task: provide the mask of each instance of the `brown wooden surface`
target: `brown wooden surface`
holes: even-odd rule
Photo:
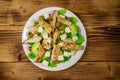
[[[120,0],[0,0],[0,80],[120,80]],[[22,31],[26,22],[31,15],[35,12],[41,9],[50,6],[54,6],[63,7],[72,11],[73,12],[80,18],[84,25],[87,33],[87,47],[85,52],[79,62],[72,67],[66,70],[57,72],[51,72],[40,69],[32,64],[26,57],[22,47],[21,38]]]

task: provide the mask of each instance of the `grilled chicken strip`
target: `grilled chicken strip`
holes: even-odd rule
[[[54,10],[50,17],[50,23],[52,27],[53,30],[51,31],[54,31],[56,27],[55,25],[57,18],[58,14],[57,10]]]
[[[37,34],[38,32],[38,26],[33,26],[29,27],[30,32],[34,33],[32,34]]]
[[[39,42],[42,38],[43,37],[35,36],[32,38],[24,41],[23,44],[34,43],[35,42]]]
[[[65,40],[62,45],[58,45],[61,47],[63,48],[61,49],[65,49],[76,50],[81,50],[85,47],[81,46],[79,46],[74,43],[73,41],[69,40]]]
[[[58,61],[58,54],[60,50],[60,47],[57,45],[53,45],[53,48],[51,56],[51,61],[49,62],[54,63]]]
[[[43,55],[44,55],[45,51],[42,45],[41,44],[38,50],[38,52],[35,59],[35,62],[40,62]]]
[[[43,27],[48,29],[50,33],[52,30],[52,29],[51,25],[44,21],[44,19],[40,16],[38,20],[41,26],[43,26]]]
[[[53,34],[53,42],[56,43],[56,41],[60,34],[60,32],[56,29],[54,33]]]
[[[57,21],[68,26],[70,26],[72,23],[69,21],[59,16],[57,17]]]
[[[43,48],[47,49],[51,49],[52,45],[51,47],[51,43],[50,45],[46,40],[43,40],[42,44]]]

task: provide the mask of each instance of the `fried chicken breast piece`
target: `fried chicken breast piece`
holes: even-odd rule
[[[60,47],[59,46],[54,44],[53,47],[52,54],[51,55],[51,59],[50,63],[54,63],[58,61],[58,56],[60,49]]]
[[[53,33],[56,27],[55,25],[56,23],[58,14],[57,10],[54,10],[52,14],[50,16],[50,23],[52,27],[52,28]]]
[[[32,34],[37,34],[38,32],[38,26],[32,26],[28,28]]]
[[[42,38],[43,37],[35,36],[32,38],[24,41],[23,44],[34,43],[35,42],[39,42]]]
[[[45,21],[44,20],[41,16],[40,16],[38,20],[38,21],[40,24],[40,25],[49,30],[49,33],[52,32],[52,26]]]
[[[43,48],[47,49],[51,49],[52,47],[52,45],[45,40],[43,40],[42,43]]]
[[[85,47],[77,45],[71,40],[67,40],[63,41],[63,44],[58,46],[62,47],[62,49],[66,49],[75,50],[81,50]]]
[[[38,52],[35,59],[35,62],[40,62],[43,55],[44,55],[45,51],[42,45],[40,45],[39,49],[38,47]]]
[[[57,17],[57,21],[68,26],[70,26],[72,23],[69,21],[59,16]]]
[[[56,41],[60,34],[60,32],[56,29],[54,33],[53,31],[53,43],[56,43]]]

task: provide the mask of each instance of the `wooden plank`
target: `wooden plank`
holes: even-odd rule
[[[83,8],[80,8],[81,10],[76,9],[77,8],[73,6],[75,9],[69,8],[66,9],[70,9],[77,14],[81,18],[85,25],[86,30],[88,34],[88,43],[85,54],[82,58],[81,61],[107,61],[118,61],[120,60],[119,55],[120,51],[119,50],[120,47],[119,44],[120,36],[119,38],[120,31],[119,18],[119,12],[115,12],[118,11],[120,11],[116,8],[120,6],[113,6],[113,9],[106,11],[105,10],[101,12],[100,11],[92,10],[90,12],[90,9],[85,10],[85,8],[84,7],[89,7],[93,6],[88,4],[87,5],[87,1],[83,2],[85,1],[79,2],[80,1],[75,2],[74,1],[70,2],[67,2],[72,4],[74,2],[75,4],[79,3],[80,4],[85,3]],[[1,52],[3,53],[0,59],[0,61],[16,61],[21,60],[24,61],[24,59],[27,60],[23,51],[21,44],[21,37],[23,26],[23,23],[24,25],[26,21],[29,16],[40,8],[40,9],[44,7],[37,4],[37,6],[35,7],[31,7],[33,8],[24,13],[24,8],[28,9],[33,3],[37,3],[36,1],[29,1],[27,6],[26,7],[24,1],[19,1],[23,4],[15,5],[13,4],[18,4],[18,2],[15,2],[15,0],[8,2],[7,4],[6,1],[2,1],[3,4],[0,4],[1,5],[7,5],[3,8],[0,8],[1,19],[0,21],[2,21],[0,25],[0,43],[5,46],[0,46]],[[63,1],[59,1],[56,3],[62,5],[65,2]],[[46,4],[47,1],[43,1],[40,3]],[[22,54],[23,57],[21,59],[18,57]],[[3,25],[11,25],[9,26],[1,26]],[[16,55],[18,56],[9,55],[12,54]],[[51,2],[51,4],[55,4],[55,3]],[[76,5],[80,7],[82,6],[80,5]],[[106,8],[104,9],[108,9],[110,8]],[[19,26],[15,26],[15,25],[19,25]],[[115,3],[110,3],[113,4]],[[23,13],[22,11],[23,9]],[[104,17],[104,21],[103,19]],[[22,26],[20,26],[21,24]],[[16,11],[18,12],[15,12]],[[94,12],[91,12],[92,11]]]
[[[1,6],[6,6],[1,9],[4,9],[9,7],[9,9],[15,9],[15,8],[17,9],[22,8],[20,9],[25,8],[25,9],[30,7],[32,9],[28,11],[32,11],[33,9],[37,9],[41,8],[40,9],[44,7],[53,6],[59,6],[64,7],[68,9],[72,8],[72,10],[81,11],[93,11],[98,12],[98,11],[102,12],[100,11],[105,12],[116,12],[118,10],[119,12],[119,3],[120,1],[118,0],[113,0],[115,1],[109,0],[101,0],[103,1],[91,0],[92,1],[87,0],[83,1],[85,0],[75,0],[77,1],[71,0],[70,1],[60,0],[61,1],[55,0],[52,1],[48,0],[43,0],[45,1],[41,0],[29,0],[31,1],[27,0],[19,0],[21,1],[15,0],[8,1],[6,0],[2,0],[0,1],[1,5],[0,3]],[[36,4],[35,5],[34,7],[31,7],[32,6],[32,4]],[[27,1],[27,6],[26,4]],[[69,5],[64,5],[67,4]],[[110,9],[113,8],[115,9]],[[74,5],[75,4],[77,5]]]
[[[92,8],[94,10],[90,10],[88,7],[93,7],[93,4],[91,5],[92,4],[88,5],[89,1],[81,1],[83,2],[75,1],[77,2],[71,1],[58,1],[56,4],[60,4],[62,6],[64,2],[67,3],[73,4],[71,3],[79,4],[83,4],[84,2],[84,6],[82,5],[75,5],[79,8],[74,7],[74,6],[69,8],[69,7],[66,9],[70,9],[78,15],[81,19],[85,25],[86,30],[88,34],[88,44],[87,46],[85,55],[82,57],[81,61],[106,61],[104,60],[111,61],[118,61],[120,60],[119,57],[119,44],[120,36],[119,38],[120,30],[120,26],[119,24],[120,18],[118,18],[119,16],[119,6],[116,6],[119,4],[110,3],[112,5],[114,5],[110,11],[109,9],[110,5],[108,4],[104,8],[105,10],[101,12],[99,10],[97,11]],[[5,53],[7,54],[3,54],[0,61],[17,61],[19,60],[16,60],[20,58],[17,57],[21,55],[25,56],[21,45],[21,36],[23,27],[28,17],[32,14],[39,9],[43,8],[43,6],[37,5],[42,3],[46,5],[47,5],[46,1],[38,2],[33,0],[34,1],[28,1],[27,6],[25,4],[23,0],[16,2],[16,0],[12,0],[14,1],[9,1],[7,4],[6,1],[1,1],[2,4],[0,4],[1,6],[6,5],[4,8],[0,8],[1,19],[0,21],[2,21],[0,25],[0,41],[2,45],[4,44],[5,46],[1,46],[1,52]],[[9,55],[10,54],[14,54],[16,55],[15,53],[20,53],[17,51],[21,51],[22,52],[18,55],[18,54],[15,59],[11,56],[10,58]],[[31,4],[35,4],[38,6],[32,7],[31,6]],[[20,49],[15,47],[17,46],[16,45],[20,47]],[[51,2],[51,4],[55,4],[56,3]],[[17,3],[23,3],[21,4],[17,5],[19,4]],[[25,9],[27,9],[28,10],[26,12]],[[7,25],[8,26],[3,26],[3,25]],[[19,25],[20,26],[15,26],[15,25]],[[30,9],[28,9],[30,7],[32,8]],[[20,59],[22,60],[24,61],[24,59]],[[3,58],[6,57],[6,59]],[[5,50],[7,49],[8,51]],[[26,61],[26,56],[25,59]],[[14,46],[13,44],[14,42]],[[11,49],[12,47],[12,51]],[[115,2],[117,1],[118,2],[117,0]],[[80,9],[82,10],[79,10]],[[85,10],[86,9],[88,10]],[[112,52],[113,51],[115,52]]]
[[[87,39],[87,47],[85,53],[80,60],[81,61],[120,61],[120,53],[119,55],[120,51],[119,49],[120,47],[120,42],[119,44],[120,39],[119,34],[120,36],[120,27],[118,26],[111,26],[105,27],[107,26],[102,27],[98,26],[87,26],[86,29],[88,38]],[[5,27],[0,27],[0,41],[1,43],[0,48],[0,52],[4,54],[1,54],[0,58],[0,62],[9,62],[13,61],[11,62],[18,61],[28,61],[28,60],[25,55],[22,47],[21,39],[23,26],[10,26],[10,29],[9,26],[3,26]]]
[[[119,40],[117,41],[118,40],[113,41],[115,40],[108,41],[110,40],[105,41],[103,38],[103,40],[98,38],[98,40],[96,37],[96,40],[92,40],[88,39],[88,42],[86,50],[84,54],[80,60],[81,61],[120,61],[120,52],[119,48],[120,50]],[[1,44],[0,49],[0,53],[2,53],[0,57],[0,62],[7,62],[22,61],[28,61],[28,59],[27,59],[23,50],[21,41],[21,37],[18,37],[14,36],[10,38],[14,38],[14,40],[12,39],[8,39],[10,40],[9,42],[7,38],[3,39],[6,41],[4,42],[2,42],[0,38]]]
[[[5,31],[7,33],[6,31],[9,31],[8,33],[11,31],[11,32],[19,31],[20,32],[21,31],[21,33],[24,27],[24,26],[18,26],[19,25],[15,26],[16,25],[0,26],[0,34],[2,31]],[[5,31],[5,30],[7,30]]]
[[[120,0],[51,0],[0,0],[0,44],[1,42],[0,49],[0,80],[27,80],[25,79],[34,80],[120,80],[120,53],[120,35]],[[54,6],[63,7],[70,10],[76,14],[81,20],[85,26],[85,27],[87,34],[87,45],[86,50],[79,62],[72,67],[66,70],[57,72],[51,72],[43,70],[38,68],[29,61],[26,56],[23,50],[21,41],[22,31],[26,22],[31,15],[37,11],[41,9],[47,7],[51,7],[49,6]]]
[[[1,44],[0,49],[1,56],[0,57],[1,58],[0,61],[1,62],[12,62],[13,60],[13,62],[17,61],[21,61],[21,58],[24,62],[24,60],[27,61],[28,61],[25,55],[23,50],[22,45],[21,43],[13,42],[12,41],[10,42]]]
[[[87,34],[89,40],[99,40],[110,41],[114,41],[112,40],[116,41],[119,41],[120,39],[119,34],[120,36],[120,26],[118,25],[114,26],[85,26],[85,27]],[[21,37],[22,35],[22,31],[24,27],[25,26],[1,26],[0,29],[0,37],[1,35],[0,39],[0,43],[1,41],[4,42],[9,41],[9,36],[14,37],[14,36]],[[2,38],[8,38],[6,40],[2,40]]]
[[[24,25],[29,17],[35,12],[43,8],[51,6],[58,6],[63,7],[72,11],[79,16],[79,18],[83,21],[84,25],[97,25],[106,26],[110,25],[115,26],[113,25],[119,24],[120,18],[119,19],[120,15],[119,17],[120,12],[119,8],[120,8],[119,4],[119,0],[113,0],[115,1],[107,0],[109,1],[105,0],[99,1],[95,0],[89,1],[90,0],[81,1],[83,0],[78,0],[74,1],[74,0],[67,1],[65,0],[59,1],[53,0],[55,1],[43,0],[45,1],[37,0],[38,1],[34,0],[29,1],[21,0],[12,0],[8,2],[4,0],[3,0],[1,1],[0,2],[0,6],[4,6],[5,7],[0,7],[0,25]],[[69,6],[67,5],[64,4],[69,4]],[[33,7],[31,6],[36,5]],[[105,2],[107,1],[108,3]],[[27,1],[27,6],[26,4]],[[74,5],[75,4],[77,5]]]
[[[80,79],[85,80],[89,80],[87,79],[92,80],[118,80],[120,79],[119,74],[120,76],[120,66],[119,62],[98,62],[100,63],[94,62],[80,62],[75,65],[72,67],[68,69],[63,71],[53,72],[46,71],[38,68],[31,63],[29,62],[20,62],[16,63],[0,63],[1,64],[0,67],[0,79],[3,80],[23,80],[27,79],[32,80],[82,80]]]

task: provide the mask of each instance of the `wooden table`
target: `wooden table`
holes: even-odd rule
[[[0,80],[120,80],[120,0],[0,0]],[[27,58],[23,50],[21,41],[22,31],[26,22],[31,15],[37,11],[41,9],[50,6],[54,6],[63,7],[72,11],[73,12],[80,18],[84,25],[87,32],[87,47],[85,52],[79,62],[72,67],[63,71],[55,72],[51,72],[40,69],[31,63]]]

